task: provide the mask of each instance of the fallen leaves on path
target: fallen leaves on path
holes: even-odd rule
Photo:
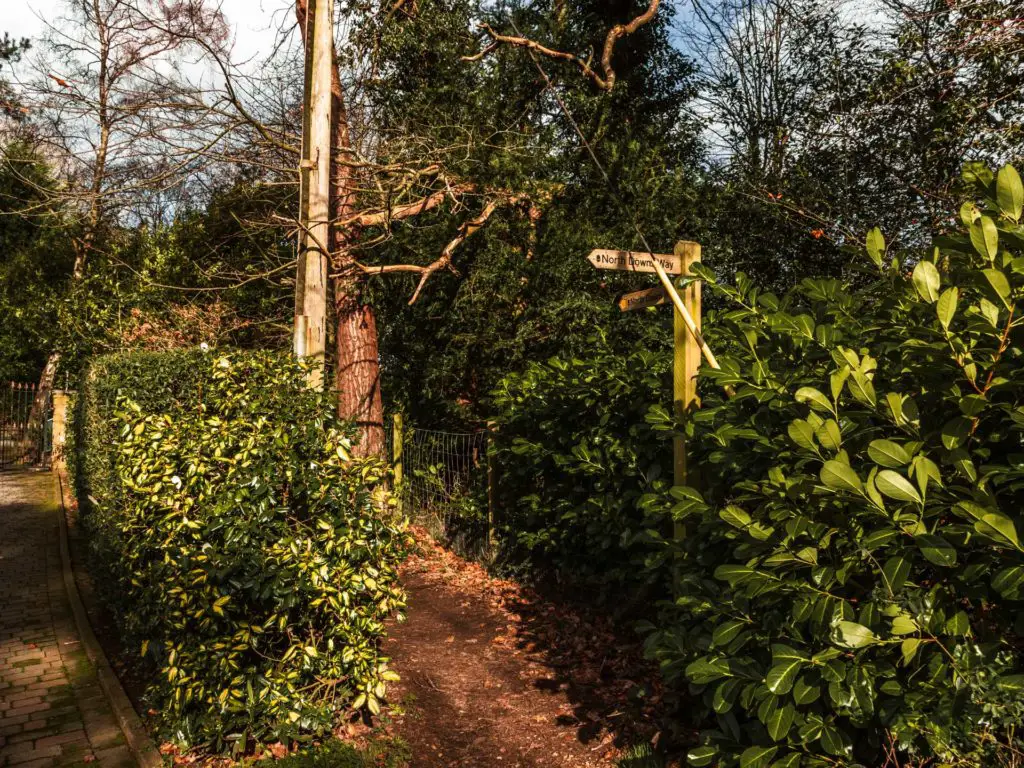
[[[546,599],[535,590],[507,579],[493,578],[481,564],[466,561],[437,544],[423,529],[414,530],[420,549],[406,561],[402,572],[410,595],[409,622],[392,627],[386,649],[403,679],[390,694],[393,703],[410,702],[406,715],[397,717],[395,730],[416,748],[433,751],[437,743],[446,754],[445,763],[420,756],[414,765],[609,766],[623,747],[657,737],[653,714],[661,698],[655,669],[643,660],[639,638],[594,608]],[[507,746],[508,755],[486,763],[478,762],[499,744]]]

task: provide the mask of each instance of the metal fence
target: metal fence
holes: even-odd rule
[[[401,420],[396,420],[391,440],[391,458],[401,479],[398,488],[406,512],[414,521],[427,527],[433,535],[451,545],[462,554],[483,556],[492,541],[493,514],[490,481],[492,475],[488,458],[489,437],[487,431],[455,432],[403,427]]]
[[[12,382],[0,388],[0,470],[21,466],[46,464],[52,452],[52,401],[49,391],[40,396],[35,385]]]

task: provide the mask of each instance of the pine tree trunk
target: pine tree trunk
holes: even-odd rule
[[[360,442],[356,451],[360,455],[384,455],[385,439],[380,378],[378,338],[374,308],[359,301],[359,280],[337,278],[335,282],[335,303],[337,323],[336,350],[336,386],[338,390],[338,411],[340,416],[354,421],[360,429]]]

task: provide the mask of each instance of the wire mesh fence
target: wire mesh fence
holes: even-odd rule
[[[11,382],[5,386],[0,386],[0,470],[19,466],[46,463],[51,451],[52,407],[48,391],[45,396],[39,397],[35,385]]]
[[[402,480],[399,489],[405,510],[414,521],[428,528],[432,535],[446,542],[462,554],[482,557],[487,550],[489,532],[488,479],[488,432],[484,430],[469,432],[453,432],[400,426],[391,436],[391,453],[393,462],[401,468]],[[401,440],[401,451],[396,450],[396,440]]]

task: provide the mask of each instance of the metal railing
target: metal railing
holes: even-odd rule
[[[12,382],[0,388],[0,470],[24,466],[47,464],[52,451],[52,402],[49,391],[41,396],[34,384]]]
[[[456,432],[424,429],[403,425],[401,418],[396,418],[393,432],[389,437],[390,456],[395,469],[403,508],[413,521],[423,525],[437,538],[452,546],[461,555],[480,558],[494,545],[493,470],[489,457],[489,434],[487,430]]]

